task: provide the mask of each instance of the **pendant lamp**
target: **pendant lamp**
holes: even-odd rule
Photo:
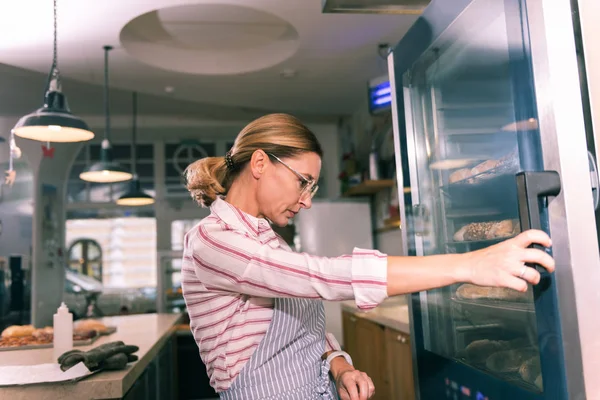
[[[78,142],[91,140],[95,136],[85,122],[71,113],[66,97],[62,92],[60,76],[57,61],[57,0],[54,0],[54,27],[53,60],[46,88],[43,107],[21,118],[13,129],[14,134],[22,138],[46,142]]]
[[[133,119],[132,126],[132,168],[133,178],[131,182],[129,191],[120,197],[116,202],[118,205],[129,206],[140,206],[153,204],[155,201],[153,197],[144,192],[141,188],[139,180],[136,172],[137,154],[137,110],[137,93],[134,91],[132,98]]]
[[[79,175],[80,179],[90,182],[103,183],[109,183],[126,181],[132,179],[132,174],[112,159],[111,146],[109,139],[110,133],[110,118],[108,72],[108,54],[112,47],[110,46],[104,46],[105,56],[104,58],[105,62],[104,72],[105,76],[104,83],[104,97],[105,119],[105,128],[104,139],[101,145],[100,161],[91,165]]]

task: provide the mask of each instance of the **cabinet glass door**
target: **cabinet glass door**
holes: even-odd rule
[[[522,170],[539,171],[541,155],[532,88],[520,14],[512,11],[507,4],[512,2],[476,0],[450,26],[401,78],[405,89],[404,102],[410,139],[408,152],[414,154],[414,171],[412,215],[415,220],[412,230],[419,255],[459,253],[480,249],[517,235],[520,231],[515,174]],[[470,366],[528,390],[541,392],[543,388],[533,294],[531,287],[525,294],[511,290],[460,284],[421,294],[422,330],[425,350]]]

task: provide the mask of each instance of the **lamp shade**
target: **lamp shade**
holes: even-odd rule
[[[132,178],[130,173],[117,163],[113,162],[107,162],[99,161],[101,162],[94,163],[79,175],[80,179],[90,182],[103,183],[110,183],[126,181]]]
[[[100,183],[110,183],[126,181],[132,179],[133,175],[119,164],[113,161],[110,152],[110,143],[106,139],[102,141],[101,156],[100,161],[93,164],[80,173],[79,178],[85,181]]]
[[[121,196],[116,202],[118,205],[127,206],[141,206],[153,204],[155,201],[153,197],[147,194],[141,190],[140,183],[137,177],[134,178],[131,183],[129,192]]]
[[[15,135],[22,138],[46,142],[78,142],[90,140],[94,138],[94,134],[85,122],[71,113],[65,95],[59,91],[48,91],[45,97],[45,103],[43,107],[21,118],[17,123],[13,129]]]

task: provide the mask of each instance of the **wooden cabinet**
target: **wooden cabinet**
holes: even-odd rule
[[[388,376],[390,381],[389,387],[390,399],[411,400],[415,399],[412,363],[412,355],[409,335],[386,327],[385,332],[386,362]]]
[[[412,360],[409,335],[387,328],[364,318],[360,318],[349,312],[343,312],[343,330],[345,349],[351,356],[356,368],[368,374],[373,381],[376,388],[375,400],[414,400],[414,389],[412,373]]]

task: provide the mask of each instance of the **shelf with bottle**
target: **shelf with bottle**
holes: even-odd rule
[[[373,195],[385,189],[393,187],[394,183],[394,179],[382,179],[378,180],[365,180],[358,184],[350,187],[343,193],[343,197],[368,196]]]

